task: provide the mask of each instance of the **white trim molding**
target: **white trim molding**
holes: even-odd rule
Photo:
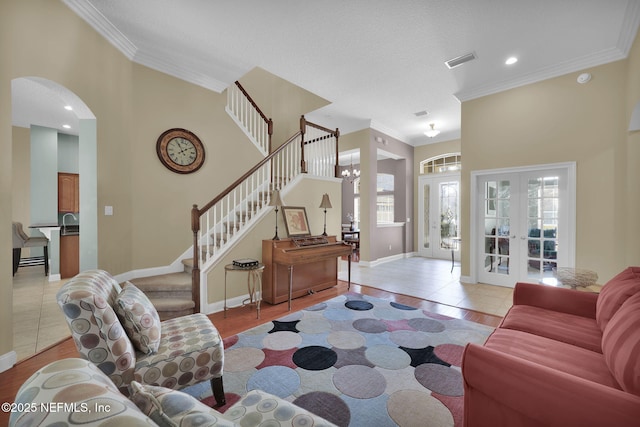
[[[17,354],[14,350],[4,354],[0,356],[0,372],[2,372],[6,371],[11,368],[16,364],[17,360]]]

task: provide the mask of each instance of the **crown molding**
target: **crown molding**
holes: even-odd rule
[[[589,55],[577,60],[570,61],[554,65],[529,74],[517,79],[506,80],[496,84],[480,86],[466,91],[457,92],[454,96],[461,102],[467,101],[496,93],[538,82],[552,78],[619,60],[623,59],[627,56],[619,48],[611,48],[593,55]]]
[[[108,20],[89,2],[81,0],[62,0],[66,5],[93,28],[117,49],[125,55],[128,59],[132,60],[139,49]]]
[[[203,74],[193,72],[188,65],[184,66],[169,62],[159,57],[141,51],[104,16],[89,2],[81,0],[62,0],[68,7],[131,61],[177,78],[184,81],[194,84],[219,93],[225,90],[230,84]]]
[[[481,86],[454,94],[457,99],[462,102],[493,94],[518,87],[538,82],[570,73],[624,59],[627,57],[635,39],[640,23],[640,1],[628,1],[620,34],[616,47],[574,60],[561,63],[551,67],[547,67],[518,79],[506,80],[497,84]]]
[[[232,82],[224,82],[207,75],[192,71],[198,67],[190,67],[189,64],[183,62],[179,63],[171,62],[167,61],[160,57],[142,52],[138,52],[132,60],[134,62],[177,78],[184,81],[188,82],[219,93],[225,90]]]

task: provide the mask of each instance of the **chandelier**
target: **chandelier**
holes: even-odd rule
[[[430,127],[431,129],[423,133],[427,136],[427,137],[432,138],[438,135],[441,132],[438,130],[434,129],[435,124],[431,122]]]
[[[354,180],[360,176],[360,170],[354,168],[352,161],[352,157],[351,156],[351,161],[350,168],[348,169],[344,169],[341,173],[342,176],[344,180],[352,184]]]

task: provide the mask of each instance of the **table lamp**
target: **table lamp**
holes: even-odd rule
[[[324,209],[324,229],[323,236],[327,236],[326,227],[326,218],[327,208],[332,208],[331,201],[330,203],[329,194],[325,193],[322,198],[322,199],[321,203],[319,207]]]
[[[278,206],[284,206],[284,204],[280,196],[279,190],[274,190],[268,206],[274,206],[275,208],[276,217],[275,230],[275,235],[272,240],[280,240],[279,236],[278,235],[277,216],[278,210]]]

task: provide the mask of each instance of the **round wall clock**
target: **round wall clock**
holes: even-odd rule
[[[205,153],[204,146],[198,137],[193,133],[187,130],[178,128],[173,128],[162,133],[157,140],[156,149],[158,157],[165,167],[174,172],[184,174],[195,172],[203,165],[205,158]]]

